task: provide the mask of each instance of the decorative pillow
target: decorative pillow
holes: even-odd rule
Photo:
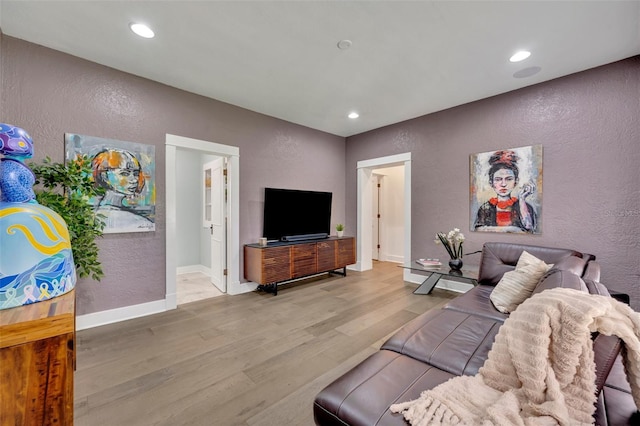
[[[549,265],[540,259],[532,255],[526,251],[523,251],[520,256],[515,268],[517,270],[527,265],[536,265],[541,267],[545,267],[548,271],[554,264]]]
[[[523,252],[514,271],[505,273],[490,295],[490,299],[496,309],[503,313],[509,313],[516,309],[519,304],[530,297],[537,284],[542,277],[552,266],[524,251]]]

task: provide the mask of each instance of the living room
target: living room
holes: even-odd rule
[[[18,39],[2,35],[3,121],[19,124],[35,137],[35,161],[48,156],[55,161],[63,161],[65,131],[156,145],[158,165],[163,165],[166,133],[239,147],[242,162],[239,201],[239,243],[256,242],[261,232],[263,187],[289,187],[291,176],[296,176],[298,189],[328,190],[334,193],[333,223],[345,223],[348,231],[355,235],[357,199],[356,170],[358,161],[412,152],[412,225],[410,247],[414,258],[423,256],[435,233],[457,227],[464,229],[469,220],[469,154],[497,149],[542,144],[544,151],[544,209],[540,236],[497,235],[493,238],[522,243],[528,241],[550,246],[572,246],[597,255],[604,265],[603,282],[615,282],[615,286],[636,297],[638,279],[637,222],[638,207],[636,163],[638,56],[619,62],[345,138],[307,128],[179,90]],[[78,316],[165,300],[166,291],[165,214],[164,167],[156,168],[158,211],[156,233],[108,235],[100,241],[101,258],[106,274],[101,283],[79,286]],[[468,233],[467,252],[478,250],[487,238],[483,233]],[[123,277],[140,280],[133,289]],[[244,281],[242,276],[230,277],[235,281]]]
[[[602,283],[630,295],[632,308],[640,309],[640,226],[640,174],[636,171],[640,160],[640,50],[636,33],[636,54],[577,73],[345,137],[299,125],[139,77],[56,50],[0,33],[1,121],[18,125],[30,132],[35,142],[35,162],[49,156],[56,162],[64,159],[64,133],[71,132],[154,145],[156,149],[157,216],[155,232],[140,234],[110,234],[99,241],[105,276],[101,282],[81,280],[77,288],[77,315],[81,317],[106,312],[128,318],[135,312],[149,313],[164,306],[167,294],[165,229],[169,226],[166,212],[165,163],[166,134],[176,135],[240,148],[239,208],[238,267],[233,282],[243,283],[241,245],[256,242],[261,235],[263,187],[292,187],[332,191],[334,198],[332,223],[346,223],[347,234],[355,235],[358,228],[357,162],[411,153],[411,238],[408,244],[411,257],[444,256],[433,243],[435,233],[459,227],[466,233],[465,251],[478,251],[487,240],[570,248],[594,254],[602,266]],[[540,235],[483,234],[469,231],[469,156],[477,152],[542,144],[544,152],[544,196]]]

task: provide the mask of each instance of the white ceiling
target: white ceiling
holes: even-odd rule
[[[640,1],[238,1],[95,1],[60,1],[0,0],[0,27],[4,34],[45,46],[162,83],[305,126],[341,136],[348,136],[623,59],[640,54]],[[157,35],[149,40],[136,37],[127,27],[133,20],[147,23]],[[519,49],[531,50],[532,56],[519,64],[509,63],[508,58]],[[534,66],[542,67],[540,72],[527,78],[513,78],[515,72]],[[352,40],[352,48],[340,51],[336,44],[343,39]],[[346,117],[353,109],[361,114],[355,121]]]

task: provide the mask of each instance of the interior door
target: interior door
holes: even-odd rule
[[[225,244],[226,240],[225,191],[224,158],[221,157],[211,162],[207,163],[203,166],[204,186],[205,191],[204,198],[204,226],[210,228],[211,246],[211,281],[221,292],[226,292],[226,277],[225,273],[226,265],[226,253]]]

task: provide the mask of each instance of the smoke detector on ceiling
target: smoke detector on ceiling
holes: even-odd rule
[[[342,50],[344,50],[349,49],[352,45],[352,41],[345,39],[344,40],[340,40],[337,44],[337,47]]]
[[[531,67],[525,68],[514,73],[513,76],[515,78],[524,78],[532,76],[540,72],[541,71],[541,67],[537,66],[533,66]]]

